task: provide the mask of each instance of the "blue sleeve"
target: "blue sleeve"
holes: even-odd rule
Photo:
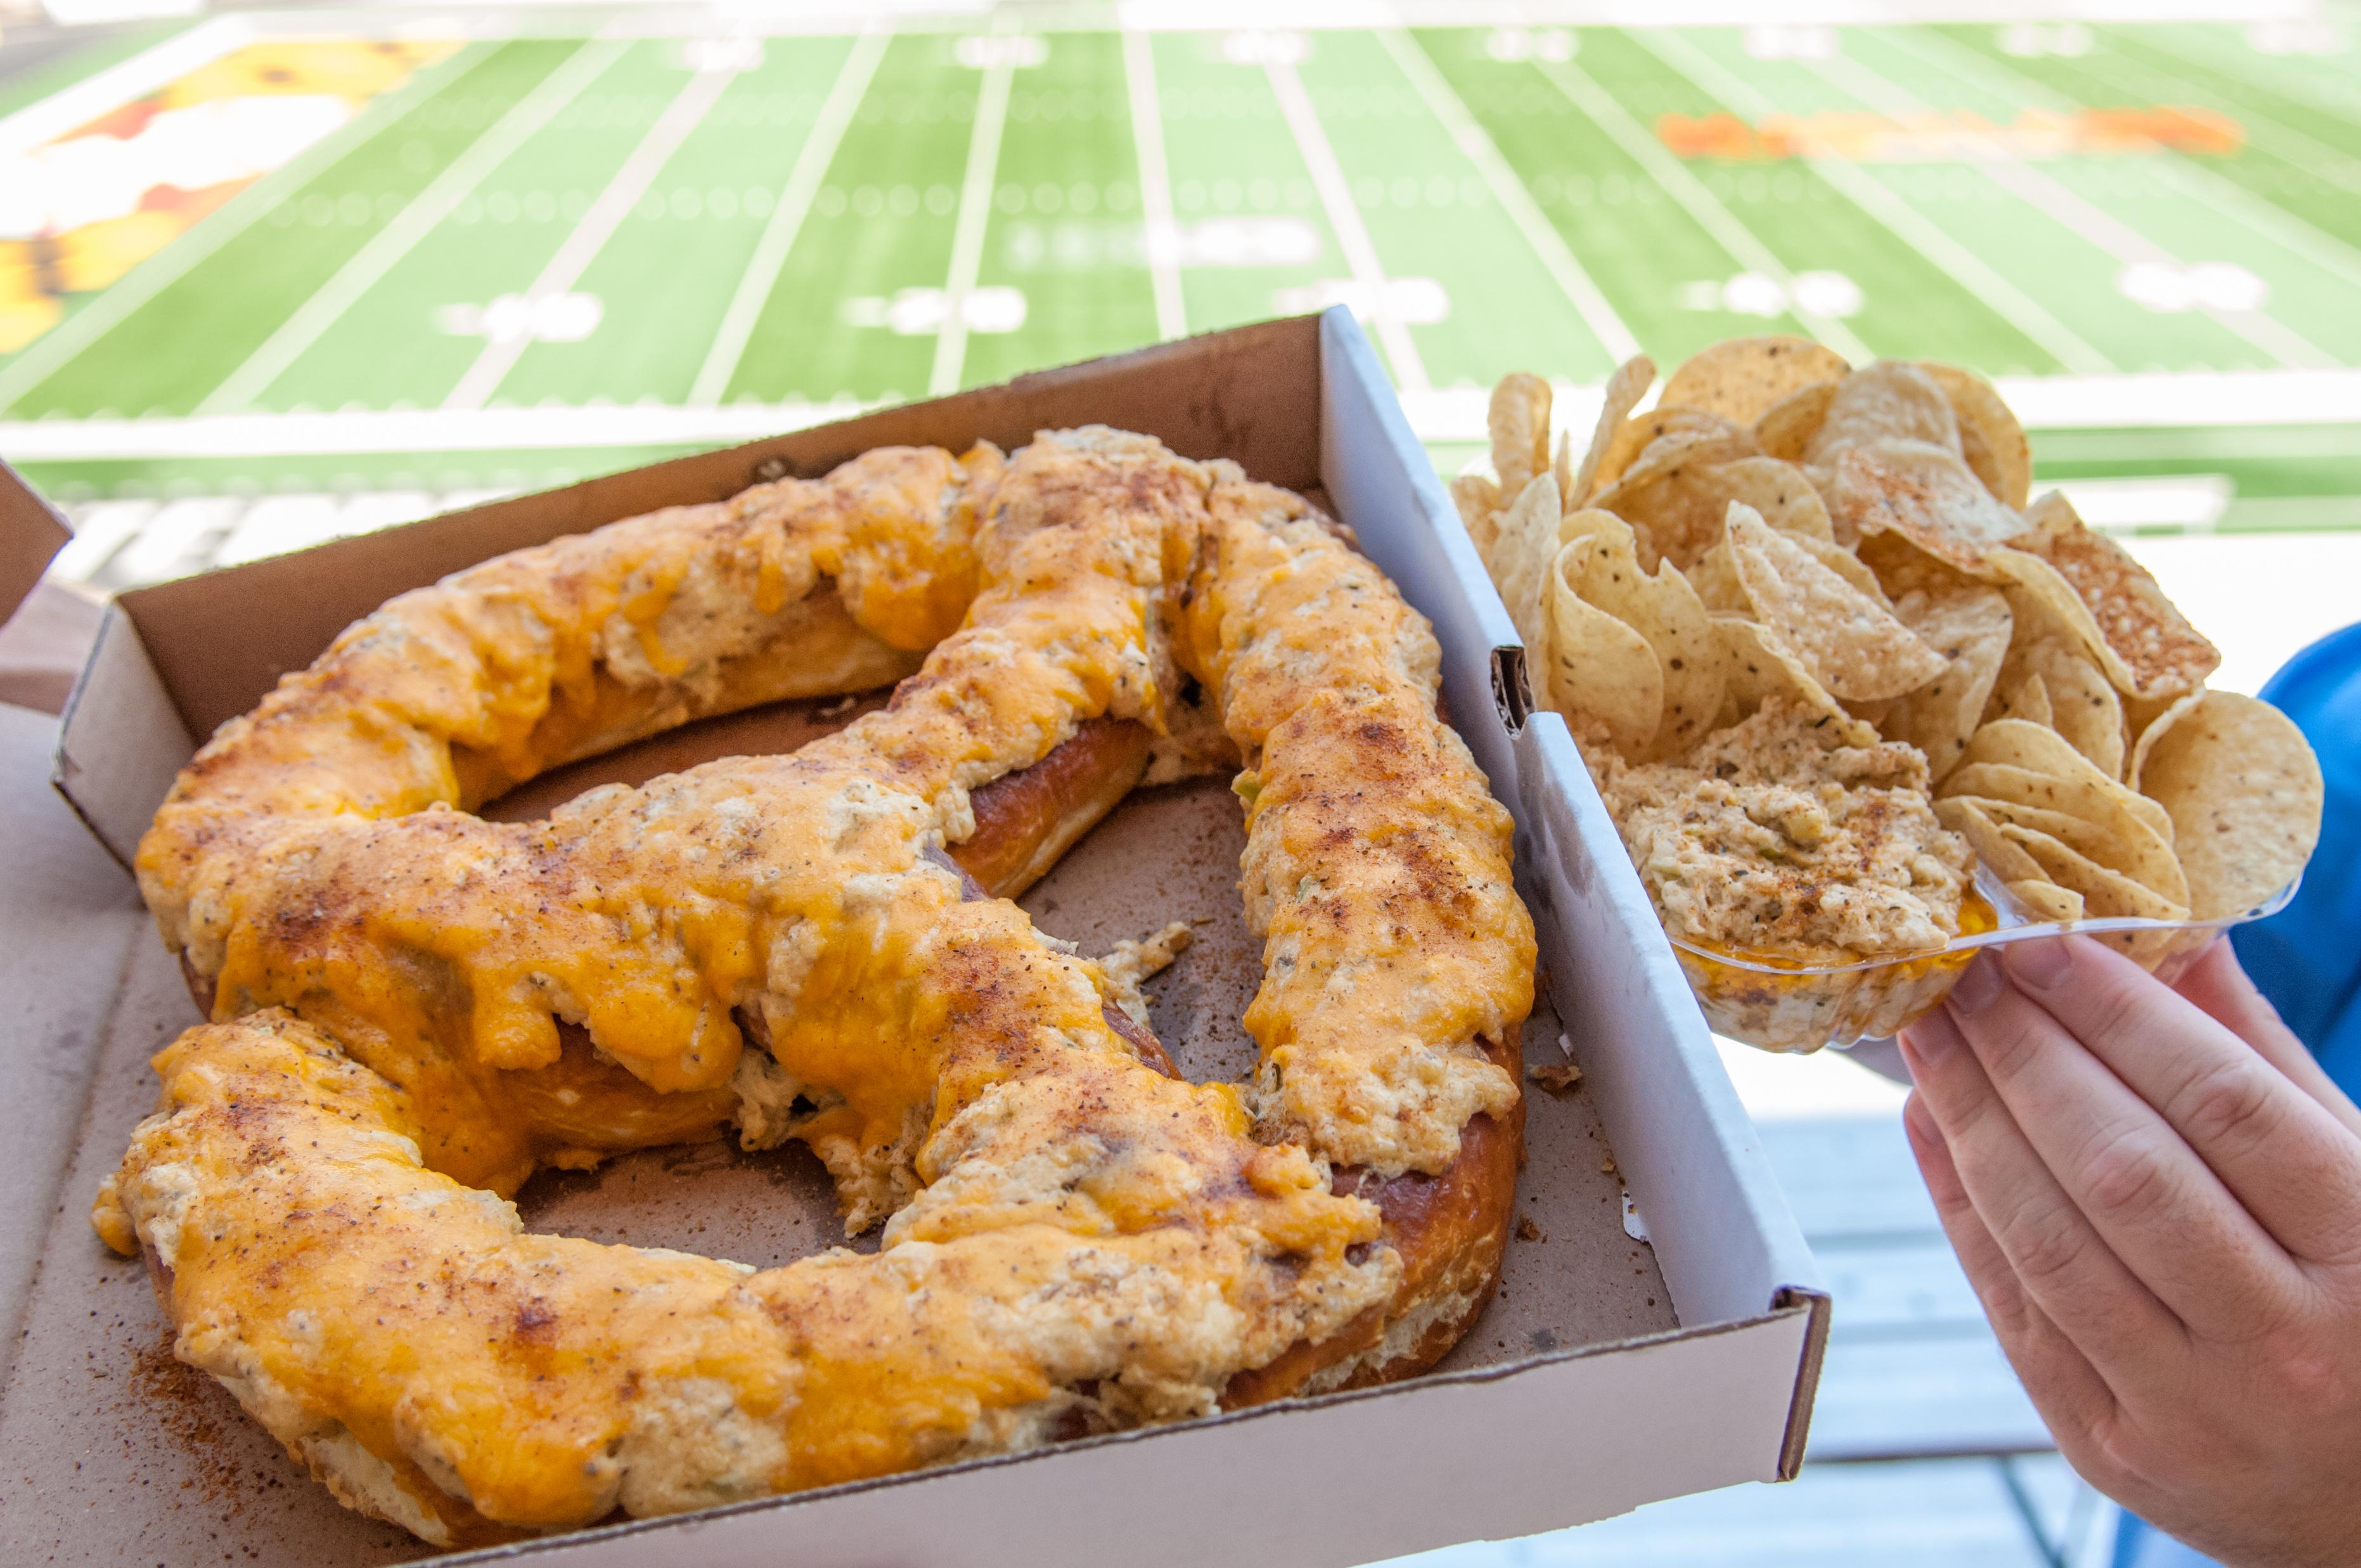
[[[2235,930],[2232,941],[2242,964],[2291,1027],[2345,1091],[2361,1095],[2361,622],[2311,644],[2274,675],[2260,695],[2290,716],[2304,731],[2320,757],[2327,789],[2322,837],[2296,898],[2278,915]]]

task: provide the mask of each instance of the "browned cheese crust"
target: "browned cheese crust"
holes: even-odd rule
[[[446,1544],[706,1506],[1416,1371],[1448,1350],[1497,1279],[1522,1128],[1513,1046],[1531,1003],[1532,927],[1510,883],[1510,820],[1434,707],[1436,648],[1423,620],[1300,499],[1118,432],[1049,433],[1020,453],[873,452],[819,481],[788,481],[506,556],[390,603],[210,742],[178,784],[139,854],[143,891],[215,1017],[159,1057],[164,1095],[93,1213],[103,1235],[154,1261],[182,1358],[212,1373],[347,1503]],[[1253,1084],[1186,1084],[1135,1015],[1129,979],[1045,939],[1004,895],[1037,877],[1134,783],[1227,760],[1247,803],[1246,916],[1266,941],[1265,981],[1246,1019],[1263,1053]],[[524,1233],[505,1195],[537,1167],[705,1133],[729,1118],[751,1146],[804,1140],[833,1172],[852,1229],[885,1223],[875,1255],[834,1252],[774,1270]],[[789,756],[740,757],[578,798],[539,823],[494,824],[468,810],[543,769],[710,712],[876,685],[917,667],[885,707]]]

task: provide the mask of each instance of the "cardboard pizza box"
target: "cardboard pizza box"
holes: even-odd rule
[[[1255,477],[1321,495],[1437,630],[1448,713],[1519,824],[1519,884],[1538,923],[1547,992],[1524,1040],[1529,1063],[1579,1065],[1580,1086],[1562,1096],[1529,1089],[1528,1152],[1501,1294],[1438,1370],[1420,1379],[668,1519],[616,1523],[447,1561],[577,1564],[1028,1565],[1049,1563],[1345,1564],[1592,1520],[1671,1496],[1795,1473],[1828,1321],[1827,1296],[1620,842],[1558,716],[1531,711],[1513,631],[1358,325],[1343,311],[1217,333],[480,508],[124,595],[111,609],[61,722],[0,712],[0,993],[23,1000],[19,1036],[41,1042],[42,1071],[9,1065],[1,1129],[33,1174],[0,1213],[0,1541],[38,1562],[382,1563],[433,1555],[409,1535],[341,1509],[209,1379],[178,1364],[140,1264],[109,1255],[87,1227],[88,1201],[156,1093],[147,1058],[197,1016],[120,868],[195,743],[387,598],[490,555],[668,504],[715,499],[782,471],[813,475],[879,444],[1021,444],[1039,429],[1098,422],[1155,433],[1185,455],[1234,457]],[[1178,916],[1197,921],[1198,945],[1153,985],[1155,1028],[1191,1076],[1237,1076],[1254,1058],[1237,1018],[1260,973],[1235,891],[1242,827],[1224,780],[1138,792],[1022,900],[1044,929],[1096,951]],[[591,1173],[547,1173],[519,1194],[530,1224],[574,1234],[779,1264],[842,1241],[824,1172],[798,1149],[751,1156],[715,1143],[623,1157]],[[544,779],[488,812],[533,814],[574,790],[738,752],[797,745],[860,707],[801,703],[693,727]],[[57,543],[54,514],[0,470],[0,561],[39,561]]]

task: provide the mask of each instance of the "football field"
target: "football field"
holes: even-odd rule
[[[2118,527],[2283,529],[2361,526],[2361,50],[2339,23],[1608,28],[1520,26],[1033,30],[989,16],[910,30],[650,37],[616,24],[588,37],[409,36],[401,61],[345,93],[352,112],[292,154],[230,182],[174,236],[99,287],[81,288],[29,240],[48,291],[0,361],[0,450],[82,522],[69,573],[108,587],[246,557],[492,492],[538,486],[1185,334],[1344,302],[1362,318],[1446,473],[1479,452],[1484,389],[1510,368],[1559,380],[1571,421],[1618,360],[1643,350],[1664,366],[1733,333],[1802,332],[1851,356],[1943,357],[1994,375],[2034,428],[2041,477],[2073,484],[2093,519]],[[377,35],[368,14],[329,14],[297,38],[240,16],[210,20],[0,119],[0,159],[68,139],[115,105],[198,72],[249,72],[251,95],[301,91]]]

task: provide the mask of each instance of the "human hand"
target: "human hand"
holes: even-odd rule
[[[2177,992],[2093,940],[2070,938],[2022,943],[1976,961],[1941,1008],[1905,1032],[1902,1047],[1916,1083],[1905,1123],[1936,1208],[2006,1353],[2068,1460],[2092,1484],[2174,1535],[2240,1568],[2361,1563],[2361,1113],[2326,1080],[2219,946],[2193,966]]]

